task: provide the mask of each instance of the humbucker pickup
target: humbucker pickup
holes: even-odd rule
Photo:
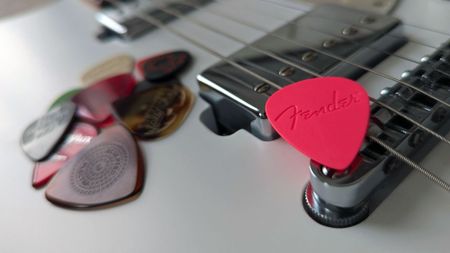
[[[371,68],[379,63],[391,53],[401,47],[407,40],[402,35],[399,25],[400,21],[396,18],[368,13],[333,5],[323,5],[277,29],[251,44],[252,47],[246,47],[231,55],[229,59],[275,83],[281,86],[289,85],[292,81],[298,81],[313,77],[310,74],[287,65],[280,61],[262,54],[253,47],[268,51],[284,59],[302,66],[307,69],[325,76],[339,76],[356,79],[366,72],[362,69],[326,55],[313,51],[311,47],[319,49],[364,67]],[[278,137],[266,118],[264,106],[269,96],[275,92],[277,88],[262,82],[258,79],[236,68],[225,61],[221,61],[200,74],[197,78],[201,89],[200,96],[212,106],[202,114],[201,119],[208,128],[219,135],[229,135],[240,129],[245,129],[262,140],[272,140]],[[304,48],[301,44],[310,46]]]

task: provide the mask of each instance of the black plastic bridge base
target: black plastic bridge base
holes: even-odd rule
[[[305,210],[308,215],[317,222],[321,224],[329,227],[338,228],[344,228],[356,225],[366,219],[370,215],[369,207],[369,203],[361,203],[358,207],[352,208],[342,208],[334,206],[323,201],[315,194],[312,188],[310,183],[308,183],[304,190],[302,198],[302,203]]]

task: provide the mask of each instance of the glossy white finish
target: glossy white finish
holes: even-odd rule
[[[308,177],[307,168],[308,160],[282,141],[263,142],[243,131],[227,137],[216,136],[200,123],[199,115],[208,105],[199,98],[184,126],[168,138],[153,142],[140,142],[147,163],[147,176],[144,190],[138,199],[128,204],[105,210],[81,212],[58,208],[46,201],[42,190],[35,191],[31,186],[32,164],[19,149],[19,138],[24,128],[34,119],[46,111],[53,99],[66,90],[80,85],[80,76],[89,67],[115,54],[128,53],[138,58],[162,51],[181,48],[189,50],[195,57],[194,64],[181,80],[192,90],[198,92],[195,75],[219,59],[165,31],[157,31],[130,43],[115,41],[100,44],[94,37],[97,28],[92,11],[78,1],[65,0],[29,14],[0,22],[0,79],[1,83],[0,104],[0,157],[2,161],[0,192],[0,252],[156,252],[160,253],[283,252],[448,252],[450,228],[450,195],[413,172],[368,219],[359,225],[345,229],[332,229],[317,224],[306,215],[300,204],[300,196]],[[403,0],[394,13],[406,21],[450,32],[450,3],[439,0]],[[237,8],[244,0],[221,1],[210,6],[274,28],[299,13],[252,0],[245,1],[245,8]],[[185,22],[178,21],[170,25],[204,41],[223,53],[228,54],[240,48],[240,44]],[[220,24],[222,28],[251,42],[262,34],[205,12],[196,12],[192,16],[213,24]],[[422,164],[450,180],[450,163],[449,148],[442,143]],[[413,64],[391,57],[375,69],[398,77]],[[408,27],[405,32],[411,37],[435,45],[446,40],[445,36]],[[368,73],[361,80],[373,95],[393,83]],[[419,59],[432,49],[410,44],[398,52]]]

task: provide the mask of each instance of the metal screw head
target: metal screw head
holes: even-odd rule
[[[301,58],[302,61],[309,62],[317,58],[317,53],[316,53],[312,51],[307,51],[309,52],[304,53]]]
[[[334,47],[337,43],[335,40],[331,39],[329,40],[327,40],[322,43],[322,47],[325,48],[330,48]]]
[[[365,25],[374,23],[376,20],[376,18],[372,16],[367,16],[363,18],[360,21],[360,23]]]
[[[386,174],[388,174],[395,169],[400,165],[400,161],[397,159],[393,157],[389,157],[387,161],[385,163],[383,168],[383,172]]]
[[[262,83],[254,87],[254,91],[256,91],[258,93],[263,93],[267,92],[270,88],[270,85],[266,83]]]
[[[391,89],[392,88],[385,88],[380,91],[380,95],[385,95],[389,94],[389,93]]]
[[[447,109],[440,107],[433,113],[431,119],[434,123],[438,123],[441,122],[447,117],[448,113]]]
[[[416,147],[423,143],[424,140],[425,142],[425,132],[421,130],[418,130],[412,134],[408,141],[408,144],[412,147]]]
[[[357,29],[353,27],[348,27],[346,28],[345,28],[342,30],[342,34],[346,36],[352,36],[358,33],[358,29]]]
[[[423,63],[428,61],[430,58],[429,56],[425,56],[421,58],[420,61],[421,62]]]
[[[287,66],[285,67],[284,67],[280,69],[278,74],[281,76],[286,77],[291,76],[295,73],[295,69],[293,67]]]
[[[402,79],[409,77],[411,74],[411,72],[410,71],[406,71],[402,73],[401,76]]]

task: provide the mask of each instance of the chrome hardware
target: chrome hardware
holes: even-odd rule
[[[291,76],[295,73],[295,69],[293,67],[287,66],[285,67],[284,67],[278,72],[280,76],[287,77]]]
[[[263,93],[267,92],[270,88],[270,85],[266,83],[263,83],[259,85],[254,87],[254,91],[256,91],[258,93]]]
[[[334,47],[337,43],[336,40],[332,39],[328,39],[330,40],[327,40],[322,43],[322,47],[325,48],[330,48]]]
[[[429,56],[425,56],[421,58],[420,61],[421,62],[423,63],[428,61],[430,58]]]
[[[310,51],[305,53],[301,56],[301,60],[305,62],[309,62],[312,61],[317,58],[317,53],[313,52],[314,51]]]
[[[390,93],[391,88],[385,88],[380,91],[380,95],[386,95]]]
[[[345,36],[352,36],[357,34],[358,33],[358,29],[357,29],[353,27],[347,27],[349,28],[344,28],[341,33]]]
[[[412,74],[411,73],[410,71],[406,71],[401,74],[401,78],[403,78],[403,79],[408,77]]]

